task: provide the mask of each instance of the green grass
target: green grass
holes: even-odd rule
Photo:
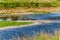
[[[0,21],[0,27],[12,26],[16,26],[25,25],[33,23],[31,22],[20,22],[8,21]]]
[[[41,2],[41,0],[32,0],[34,1],[30,0],[0,0],[0,9],[5,9],[3,8],[7,9],[19,7],[25,7],[29,8],[33,7],[31,8],[42,7],[55,7],[60,6],[60,1],[58,0],[53,1],[49,2]]]
[[[29,3],[34,2],[35,3],[39,3],[43,0],[0,0],[0,2],[5,3],[11,3],[16,2],[25,3]],[[55,0],[48,0],[51,1],[57,1]],[[46,0],[44,0],[44,1],[45,1]],[[59,1],[60,0],[58,0],[58,1]]]
[[[35,10],[31,10],[27,12],[32,12],[34,14],[47,14],[51,12],[46,11],[41,11]]]

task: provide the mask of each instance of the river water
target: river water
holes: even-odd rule
[[[27,19],[38,20],[60,20],[60,13],[50,13],[48,14],[31,14],[26,17]]]
[[[60,12],[55,13],[53,12],[46,14],[29,14],[29,12],[27,16],[27,14],[21,15],[20,14],[16,16],[18,16],[19,17],[8,18],[10,17],[4,18],[0,18],[0,21],[5,20],[9,21],[16,20],[60,20]],[[5,15],[4,13],[3,15]]]
[[[36,14],[28,16],[28,18],[36,19],[37,20],[42,20],[40,19],[45,20],[46,19],[51,20],[49,19],[54,20],[54,22],[48,23],[39,24],[35,25],[32,25],[24,27],[14,28],[9,28],[4,30],[0,30],[0,40],[5,40],[3,39],[8,40],[12,38],[22,37],[27,36],[32,36],[42,32],[48,33],[54,35],[55,30],[60,30],[60,14],[58,13],[54,13],[56,14],[53,13],[49,14],[42,14],[38,15],[40,14],[34,15]],[[56,21],[56,19],[57,19],[57,20]]]

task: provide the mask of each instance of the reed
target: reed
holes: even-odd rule
[[[22,37],[24,38],[17,37],[17,39],[15,38],[10,39],[13,40],[11,39],[19,40],[60,40],[60,33],[59,35],[60,31],[58,32],[57,30],[54,35],[48,34],[43,32],[37,35],[35,35],[32,37]]]

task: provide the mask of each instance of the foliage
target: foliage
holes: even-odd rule
[[[31,1],[27,0],[3,0],[1,1],[0,2],[0,9],[6,8],[10,8],[23,7],[29,8],[33,7],[31,8],[40,7],[53,7],[60,6],[60,1],[59,0],[55,1],[47,2],[40,2],[37,0],[32,0],[34,1],[30,0]]]

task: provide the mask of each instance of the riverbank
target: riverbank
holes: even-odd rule
[[[0,13],[16,13],[27,12],[41,12],[39,13],[43,12],[42,13],[54,12],[60,12],[60,7],[43,7],[39,8],[21,8],[9,9],[3,9],[1,10],[0,8]]]
[[[28,20],[24,21],[16,21],[18,22],[22,22],[20,23],[27,22],[25,23],[32,22],[31,24],[21,25],[17,26],[16,24],[16,26],[12,26],[0,27],[0,30],[3,30],[11,28],[17,28],[24,27],[28,26],[41,24],[46,23],[50,23],[55,21],[51,20],[34,20],[36,21],[32,20]]]
[[[47,40],[48,39],[48,40],[55,40],[56,39],[56,40],[59,40],[60,37],[60,35],[58,34],[58,29],[60,30],[60,29],[59,29],[60,27],[59,26],[60,26],[60,24],[58,23],[56,25],[55,23],[52,24],[52,23],[50,24],[50,23],[47,23],[47,24],[42,24],[42,25],[31,25],[31,26],[27,26],[27,27],[20,28],[19,26],[18,28],[9,28],[10,29],[0,30],[0,34],[1,36],[0,37],[1,39],[5,39],[5,40],[20,40],[21,39],[21,40]],[[55,30],[57,31],[55,32]],[[56,33],[56,36],[55,33]],[[8,35],[6,36],[6,35]],[[57,29],[58,28],[58,29]],[[40,32],[41,32],[41,33]],[[57,33],[56,32],[57,32]],[[25,38],[24,38],[25,37]]]
[[[10,21],[0,21],[0,28],[3,28],[7,26],[16,26],[25,25],[32,24],[32,22],[22,22]]]

